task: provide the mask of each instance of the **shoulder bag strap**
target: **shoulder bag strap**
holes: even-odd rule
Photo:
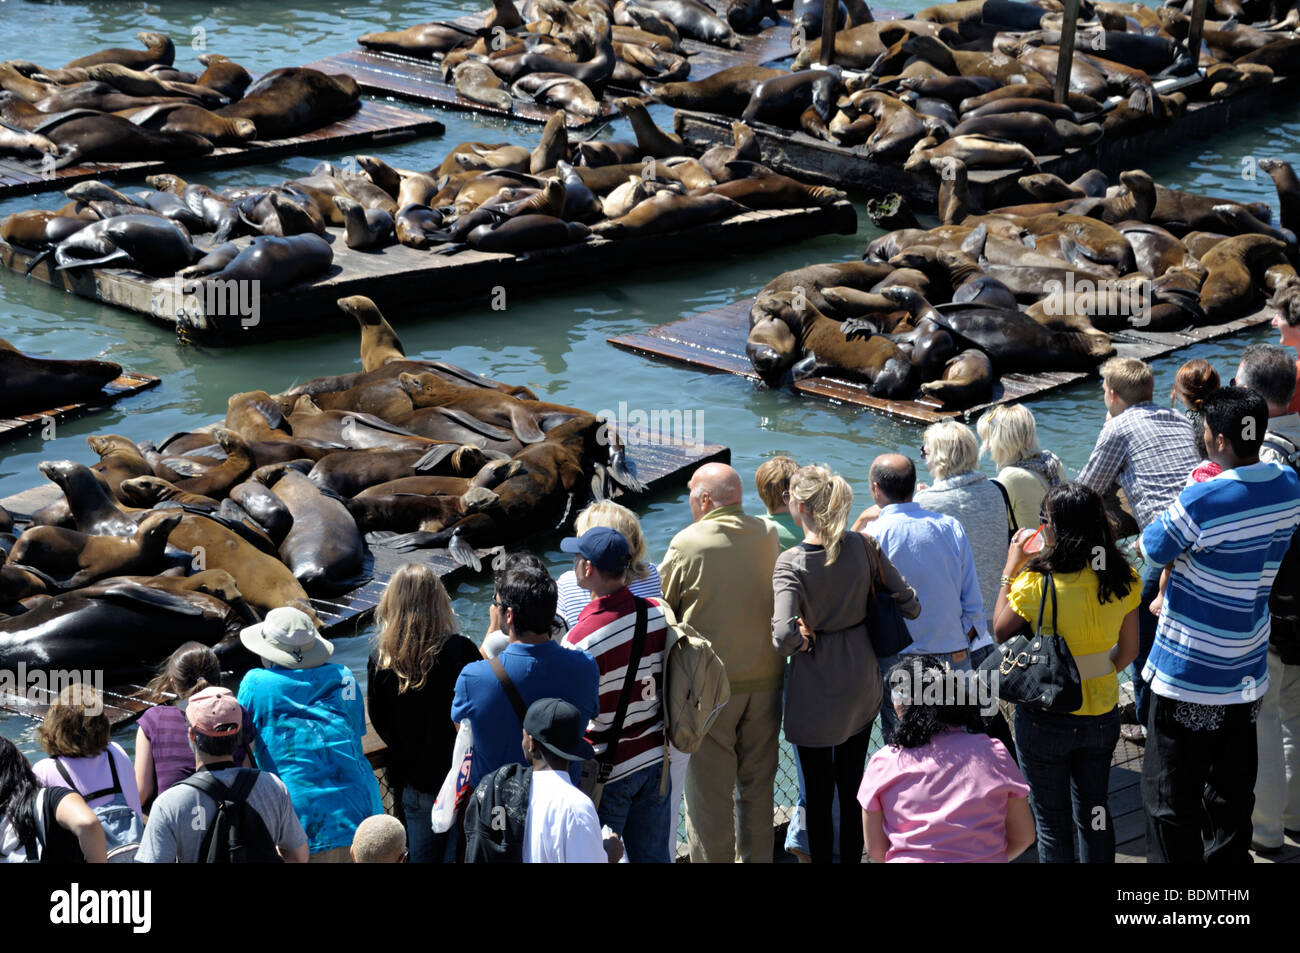
[[[503,664],[498,657],[493,657],[489,663],[522,724],[526,715],[527,707],[513,682],[506,671]]]
[[[604,784],[612,772],[619,743],[619,736],[625,720],[633,687],[637,679],[637,674],[647,635],[648,623],[648,602],[642,598],[633,596],[636,606],[636,618],[634,634],[622,689],[610,732],[610,738],[605,751],[599,758],[600,766],[598,778],[600,785]]]
[[[1049,590],[1051,595],[1051,612],[1052,634],[1059,635],[1057,627],[1057,599],[1053,574],[1049,572],[1044,574],[1042,585],[1043,589],[1040,599],[1040,605],[1035,635],[1042,636],[1042,624]]]
[[[990,479],[990,481],[999,491],[1003,499],[1008,516],[1009,532],[1009,540],[1013,537],[1019,528],[1009,496],[1008,492],[1004,485],[996,479]]]
[[[177,784],[190,786],[207,795],[219,804],[223,802],[231,800],[231,791],[208,770],[200,769],[193,774],[177,783]]]

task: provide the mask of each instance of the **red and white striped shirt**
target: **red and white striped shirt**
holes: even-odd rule
[[[590,722],[586,736],[598,755],[606,750],[629,663],[636,622],[636,605],[631,591],[625,587],[616,592],[589,602],[565,637],[564,646],[584,651],[596,661],[600,673],[598,715]],[[619,739],[615,762],[609,780],[613,781],[660,762],[663,758],[664,730],[662,713],[663,667],[667,635],[667,625],[658,601],[649,599],[646,639]]]

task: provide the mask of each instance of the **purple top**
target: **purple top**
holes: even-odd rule
[[[170,705],[152,707],[142,715],[137,723],[150,743],[154,769],[155,791],[154,797],[195,772],[195,756],[188,743],[188,728],[184,713],[180,708]],[[247,755],[246,744],[241,740],[234,750],[234,759],[237,766],[242,766]],[[254,738],[251,717],[244,708],[242,738]]]
[[[89,757],[73,758],[62,756],[58,758],[74,784],[75,790],[83,795],[112,787],[112,774],[108,759],[109,753],[115,759],[119,783],[127,804],[143,821],[143,813],[139,793],[131,760],[117,742],[111,742],[105,752]],[[37,778],[45,787],[68,786],[53,758],[44,758],[31,769]],[[87,800],[88,807],[93,808],[110,804],[114,799],[113,794]]]

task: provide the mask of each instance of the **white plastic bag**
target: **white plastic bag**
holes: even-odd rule
[[[453,752],[451,767],[446,776],[436,798],[431,816],[433,832],[446,833],[455,824],[456,808],[461,790],[468,788],[473,752],[473,740],[471,726],[469,720],[465,718],[460,724]]]

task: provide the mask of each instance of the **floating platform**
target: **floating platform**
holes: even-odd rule
[[[446,581],[473,575],[471,568],[457,563],[445,549],[423,549],[402,553],[377,545],[371,545],[371,575],[366,583],[344,594],[311,600],[314,609],[323,624],[321,632],[333,638],[358,634],[376,607],[393,572],[407,563],[417,563],[431,567]],[[671,488],[683,486],[697,467],[710,462],[730,462],[730,448],[721,444],[683,441],[667,435],[620,428],[629,459],[636,467],[637,477],[649,487],[645,494],[632,494],[619,490],[614,498],[634,508],[637,501]],[[0,501],[0,505],[18,518],[58,500],[62,493],[53,483],[46,483]],[[563,534],[558,530],[524,538],[505,546],[477,551],[485,572],[489,571],[493,557],[502,551],[525,549],[535,544],[552,544]],[[569,523],[577,516],[576,511],[569,514]],[[6,708],[4,699],[0,699],[0,708]]]
[[[852,204],[843,201],[826,208],[753,211],[689,230],[616,241],[592,237],[585,242],[517,255],[464,250],[449,256],[399,245],[359,252],[345,247],[341,229],[332,228],[334,259],[330,272],[316,281],[258,297],[258,323],[245,326],[248,316],[220,313],[228,302],[220,295],[178,293],[174,279],[158,279],[123,269],[84,269],[56,271],[52,257],[37,265],[30,277],[86,298],[136,312],[175,328],[179,321],[194,338],[213,344],[246,343],[254,338],[297,335],[324,322],[354,327],[355,323],[340,312],[335,304],[339,297],[361,294],[376,298],[385,309],[418,306],[422,314],[504,288],[507,295],[526,285],[551,284],[568,277],[607,274],[624,267],[643,273],[648,266],[789,243],[828,233],[854,234],[858,222]],[[0,241],[0,263],[21,275],[34,253]]]
[[[142,685],[127,685],[113,688],[105,688],[101,691],[104,707],[104,713],[108,718],[112,729],[131,723],[151,708],[167,702],[172,696],[164,698],[151,695]],[[37,722],[42,722],[58,695],[58,691],[38,685],[23,686],[25,694],[18,694],[8,690],[0,683],[0,710],[23,716]],[[31,677],[38,679],[44,678],[34,671]]]
[[[147,374],[125,371],[121,376],[105,385],[102,397],[78,403],[63,405],[40,412],[20,415],[12,418],[0,418],[0,441],[11,440],[36,432],[51,422],[58,423],[75,419],[102,408],[123,398],[157,386],[161,378]]]
[[[1104,138],[1088,148],[1066,150],[1062,155],[1040,156],[1038,171],[1052,173],[1069,182],[1089,169],[1099,169],[1113,179],[1121,171],[1138,167],[1152,158],[1163,156],[1184,145],[1202,143],[1252,117],[1284,104],[1292,107],[1300,85],[1300,75],[1276,78],[1271,86],[1247,90],[1226,99],[1191,103],[1185,113],[1165,124],[1153,124],[1150,129],[1125,138]],[[917,211],[930,211],[936,205],[939,181],[936,175],[914,175],[903,170],[902,162],[877,162],[866,157],[865,146],[840,147],[806,134],[759,123],[750,123],[759,144],[762,164],[806,183],[861,190],[875,195],[897,192],[909,200]],[[1029,201],[1016,180],[1031,170],[975,168],[968,171],[968,185],[973,207],[988,209]],[[673,126],[690,150],[698,154],[716,144],[732,145],[732,116],[677,110]]]
[[[637,333],[608,338],[610,344],[624,349],[701,368],[732,373],[756,381],[760,379],[745,352],[753,297]],[[992,400],[966,409],[945,409],[939,401],[929,398],[908,401],[892,400],[872,396],[864,383],[829,377],[812,377],[793,384],[794,392],[861,407],[912,423],[929,424],[953,417],[968,421],[990,407],[1034,397],[1097,375],[1070,371],[1051,371],[1032,374],[1005,374],[994,384]],[[1205,341],[1270,322],[1275,309],[1267,308],[1224,324],[1203,326],[1175,332],[1150,332],[1131,330],[1110,333],[1119,355],[1147,360]]]
[[[446,131],[443,123],[426,115],[381,102],[363,101],[358,111],[346,118],[295,137],[253,142],[246,146],[223,146],[206,155],[187,158],[164,157],[141,161],[76,165],[44,173],[39,162],[8,157],[0,160],[0,199],[17,195],[64,189],[79,181],[128,174],[136,178],[167,171],[201,171],[265,162],[291,155],[341,152],[395,143],[419,137],[441,135]]]

